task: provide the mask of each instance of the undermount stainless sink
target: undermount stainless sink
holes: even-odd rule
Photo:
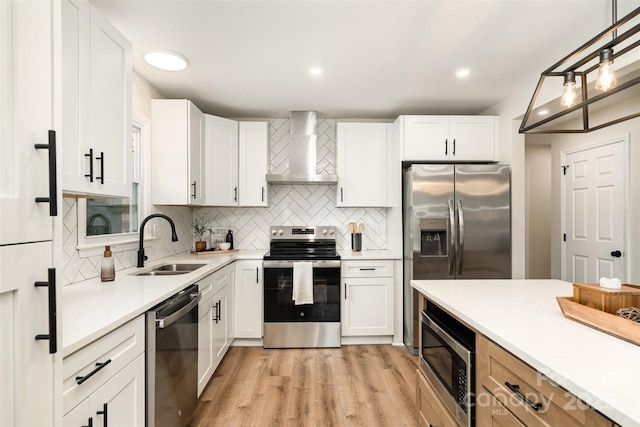
[[[171,263],[167,264],[163,264],[144,270],[140,272],[132,273],[132,275],[141,276],[156,276],[177,275],[186,274],[191,272],[206,265],[207,264],[201,263]]]

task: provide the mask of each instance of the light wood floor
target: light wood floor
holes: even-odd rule
[[[260,347],[231,347],[201,396],[191,427],[221,426],[417,426],[415,399],[417,357],[411,356],[404,346],[378,345],[346,346],[336,349],[264,349]]]

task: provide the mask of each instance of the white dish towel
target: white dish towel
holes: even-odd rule
[[[313,304],[313,269],[312,262],[306,261],[302,261],[298,262],[293,262],[293,289],[292,298],[295,305],[309,304]]]

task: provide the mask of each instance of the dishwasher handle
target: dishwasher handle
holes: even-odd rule
[[[189,302],[185,305],[175,311],[164,317],[156,319],[156,328],[162,329],[167,327],[178,320],[195,307],[196,307],[202,296],[200,292],[190,293],[191,298]]]

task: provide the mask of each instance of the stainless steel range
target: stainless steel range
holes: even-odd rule
[[[281,226],[271,228],[270,252],[265,255],[263,260],[264,276],[264,348],[275,348],[339,347],[341,334],[340,317],[340,274],[341,262],[336,247],[336,230],[334,226]]]

